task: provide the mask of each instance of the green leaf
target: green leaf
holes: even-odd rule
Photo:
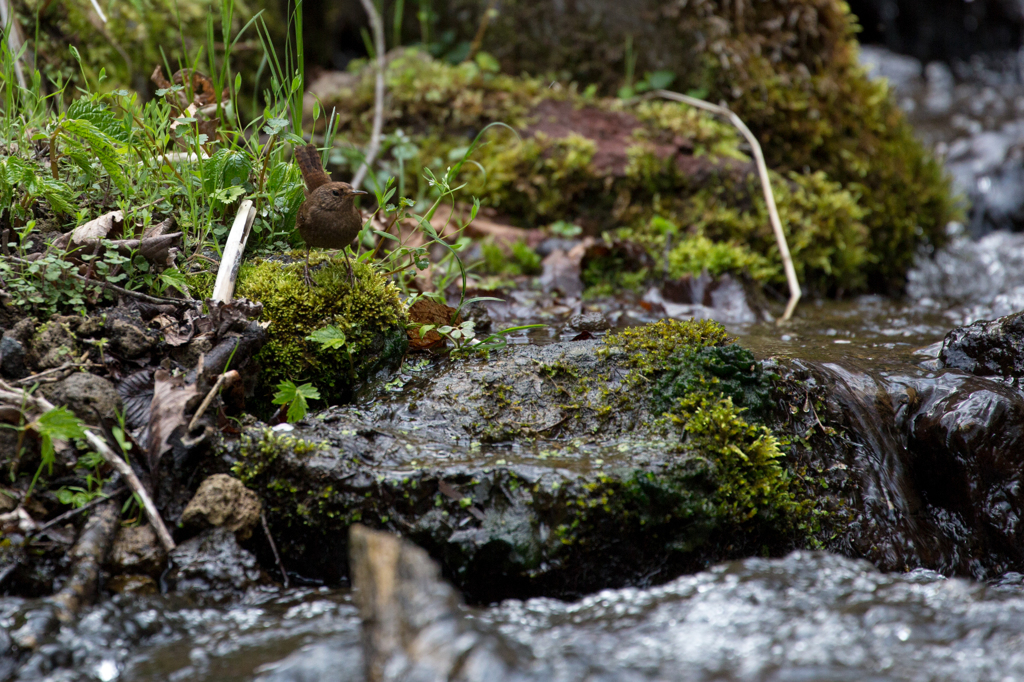
[[[305,338],[306,339],[320,344],[322,350],[331,349],[343,349],[347,343],[346,334],[336,326],[331,325],[318,329]]]
[[[113,145],[111,138],[98,129],[93,123],[84,119],[68,119],[61,124],[66,131],[83,139],[87,144],[93,154],[107,172],[113,182],[124,194],[128,194],[129,182],[123,171],[120,155]]]
[[[285,380],[276,386],[278,390],[271,403],[279,405],[289,405],[286,418],[290,422],[299,421],[308,411],[307,400],[321,399],[318,391],[313,385],[308,383],[297,387],[293,382]]]
[[[66,407],[62,406],[48,411],[39,417],[34,423],[34,429],[41,435],[48,435],[53,438],[58,439],[84,438],[86,434],[83,422],[72,413],[68,411]]]

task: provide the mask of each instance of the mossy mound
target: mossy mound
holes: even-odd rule
[[[650,223],[657,216],[677,226],[681,236],[703,237],[719,244],[742,245],[752,253],[766,255],[771,268],[757,267],[756,276],[781,282],[778,251],[757,177],[734,129],[713,117],[678,104],[656,101],[635,103],[594,97],[569,88],[551,89],[546,81],[490,73],[471,63],[449,66],[412,49],[393,56],[388,71],[389,102],[387,125],[408,131],[419,161],[405,164],[408,187],[422,180],[412,171],[422,164],[442,170],[461,157],[473,136],[491,121],[503,121],[519,131],[521,140],[499,128],[488,132],[487,143],[472,155],[486,172],[466,171],[467,191],[522,225],[539,226],[563,219],[583,225],[592,233],[628,226],[638,238],[660,236]],[[866,193],[865,177],[851,179],[805,170],[822,166],[803,162],[796,169],[771,176],[799,276],[808,289],[820,293],[861,290],[900,277],[920,242],[939,237],[949,212],[948,201],[937,214],[906,203],[912,193],[915,202],[929,196],[921,186],[906,194],[895,181],[888,184],[893,196],[877,195],[888,204],[883,221]],[[326,103],[343,107],[342,132],[359,139],[369,134],[373,94],[371,74],[363,72]],[[949,197],[937,165],[931,196]],[[893,172],[902,162],[882,156],[875,161]],[[398,163],[385,159],[385,171],[398,172]],[[652,255],[659,258],[665,251],[652,244]],[[920,145],[907,138],[924,160]]]
[[[314,287],[307,287],[303,280],[303,262],[285,263],[275,260],[258,260],[241,265],[235,295],[264,303],[263,319],[269,321],[269,340],[256,357],[262,367],[259,393],[266,401],[279,381],[311,382],[319,389],[322,399],[332,404],[349,400],[356,387],[382,370],[396,368],[409,345],[405,330],[406,312],[396,287],[367,264],[354,263],[355,286],[351,285],[343,258],[331,259],[315,253],[311,257]],[[314,331],[333,326],[345,336],[337,347],[327,347],[308,338]]]
[[[883,81],[871,81],[858,63],[857,21],[843,0],[789,0],[785,2],[721,2],[717,0],[641,0],[637,3],[562,3],[509,0],[489,23],[483,49],[497,57],[506,73],[550,74],[550,78],[598,84],[604,93],[615,93],[624,83],[630,60],[638,82],[645,74],[659,70],[673,74],[671,90],[705,92],[708,101],[725,101],[760,138],[769,166],[781,172],[819,170],[858,197],[870,235],[871,253],[879,257],[866,265],[868,284],[875,289],[900,287],[918,242],[942,243],[945,225],[955,212],[948,181],[936,160],[918,143]],[[456,0],[447,4],[440,21],[460,39],[471,40],[488,5],[484,0]]]
[[[306,571],[326,578],[344,566],[342,540],[349,525],[358,522],[399,532],[431,551],[472,598],[486,600],[531,594],[570,595],[657,576],[663,580],[711,561],[757,552],[782,553],[796,546],[818,546],[814,504],[791,479],[780,438],[761,421],[772,379],[747,352],[729,341],[723,327],[711,321],[664,321],[595,341],[517,347],[490,357],[443,366],[368,405],[333,408],[297,424],[289,437],[258,430],[230,450],[235,473],[261,496],[282,551]]]

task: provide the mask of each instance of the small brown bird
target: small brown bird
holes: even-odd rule
[[[309,252],[311,247],[331,249],[340,249],[345,257],[351,283],[354,284],[354,275],[346,250],[362,229],[362,217],[354,202],[354,197],[367,192],[354,189],[346,182],[333,182],[322,167],[319,153],[313,144],[295,148],[295,157],[306,186],[306,199],[300,207],[296,219],[296,227],[307,246],[306,263],[304,273],[304,279],[309,287],[313,284],[309,269]]]

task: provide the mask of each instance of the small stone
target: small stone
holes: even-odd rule
[[[158,576],[163,569],[166,555],[159,543],[155,533],[151,526],[147,524],[135,527],[119,528],[108,561],[111,570],[116,573],[135,574],[146,574],[152,576]]]
[[[259,520],[262,509],[261,502],[254,492],[246,488],[242,482],[225,474],[216,474],[205,479],[196,493],[185,509],[182,515],[182,522],[186,525],[204,527],[223,527],[235,533],[240,540],[249,539],[253,528]]]
[[[25,350],[22,344],[16,339],[10,336],[4,336],[0,341],[0,376],[10,379],[19,379],[26,376],[30,373],[25,365]]]
[[[247,589],[259,583],[263,577],[254,555],[240,547],[234,534],[225,528],[212,528],[182,544],[172,551],[170,558],[171,566],[166,576],[167,584],[176,591],[205,593],[230,592]]]
[[[145,595],[154,595],[159,594],[159,589],[155,580],[151,577],[147,575],[118,575],[113,577],[105,584],[110,591],[120,594]]]
[[[579,331],[595,332],[609,330],[610,324],[603,314],[597,312],[575,313],[569,320],[569,325],[573,328]]]
[[[54,404],[65,405],[78,417],[91,423],[98,417],[111,420],[116,419],[116,414],[121,408],[121,400],[114,384],[104,378],[86,372],[76,372],[65,379],[44,389],[45,394]]]

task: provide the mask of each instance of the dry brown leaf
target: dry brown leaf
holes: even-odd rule
[[[455,325],[461,324],[463,320],[461,315],[457,316],[453,324],[452,319],[456,309],[425,298],[420,298],[410,307],[408,312],[410,322],[415,324],[441,326],[450,324]],[[414,350],[425,350],[443,346],[445,342],[444,338],[433,329],[421,336],[420,329],[414,326],[406,330],[410,340],[410,348]]]
[[[147,465],[151,474],[156,472],[160,459],[171,447],[169,440],[178,427],[184,428],[187,423],[184,414],[187,403],[198,394],[194,385],[186,385],[182,378],[172,376],[168,371],[161,369],[154,374],[154,394],[150,409],[148,455]]]

